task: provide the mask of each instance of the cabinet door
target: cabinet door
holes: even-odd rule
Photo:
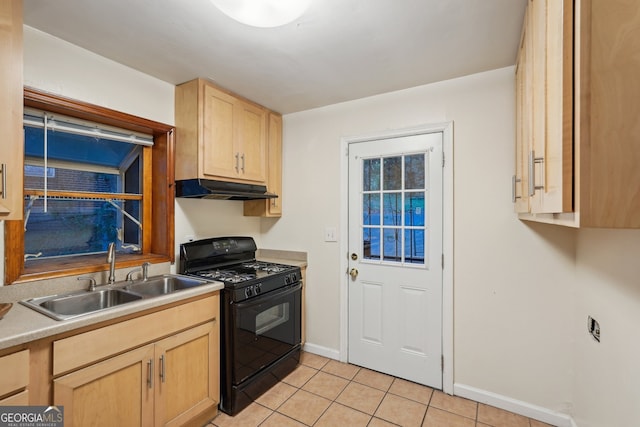
[[[244,202],[244,216],[280,217],[282,213],[282,118],[279,114],[269,113],[267,135],[268,144],[267,149],[267,188],[269,192],[277,194],[278,198],[262,200],[250,200]]]
[[[17,404],[18,401],[25,402],[21,404],[28,404],[28,393],[26,389],[29,382],[29,370],[30,354],[29,350],[23,350],[4,356],[0,357],[0,371],[3,375],[0,375],[0,396],[5,396],[4,400],[0,400],[0,404],[4,405]]]
[[[531,141],[532,109],[531,64],[531,38],[527,29],[527,22],[531,15],[527,13],[516,65],[516,139],[515,174],[512,179],[512,200],[514,204],[514,211],[518,213],[529,213],[528,174],[528,155]]]
[[[262,184],[266,184],[266,170],[267,142],[266,137],[267,115],[264,109],[248,103],[238,100],[237,103],[237,129],[237,149],[240,154],[239,165],[240,170],[239,172],[241,180],[254,181]]]
[[[533,74],[533,122],[532,137],[533,144],[528,158],[529,176],[529,193],[531,197],[531,213],[552,213],[571,212],[573,208],[573,102],[573,13],[572,0],[530,0],[529,4],[532,16],[528,30],[533,38],[532,46]]]
[[[201,160],[202,174],[206,177],[216,178],[221,177],[238,178],[240,163],[240,151],[235,147],[234,126],[235,106],[236,98],[205,84],[203,92],[204,99],[203,104],[202,135]]]
[[[267,186],[269,191],[278,195],[278,198],[268,200],[268,216],[281,216],[282,212],[282,121],[282,116],[275,114],[269,114],[268,143],[268,175]]]
[[[23,98],[22,9],[22,1],[0,1],[0,99],[2,99],[2,108],[0,112],[0,129],[2,129],[2,150],[0,150],[0,220],[23,219],[23,135],[22,126]]]
[[[174,426],[181,425],[195,417],[201,417],[205,414],[203,423],[214,415],[219,401],[219,330],[216,322],[211,322],[165,339],[156,344],[156,360],[159,365],[156,391],[156,426]]]
[[[128,426],[152,426],[154,418],[153,398],[154,378],[154,345],[147,345],[64,376],[54,380],[54,404],[65,406],[65,426],[72,427],[91,426],[95,427]]]

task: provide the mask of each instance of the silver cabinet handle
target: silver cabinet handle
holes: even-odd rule
[[[241,169],[243,174],[245,173],[245,155],[243,152],[241,155],[242,165]]]
[[[149,359],[149,360],[147,363],[148,377],[147,382],[148,388],[153,388],[153,359]]]
[[[160,378],[162,383],[165,383],[165,357],[166,356],[162,355],[159,360],[160,364]]]
[[[513,175],[512,178],[512,202],[515,203],[517,199],[519,199],[522,197],[516,195],[516,184],[522,181],[521,180],[521,179],[516,177],[516,175]]]
[[[536,190],[540,189],[544,189],[544,186],[535,186],[535,164],[541,164],[545,161],[543,157],[535,157],[535,151],[530,151],[528,160],[529,180],[529,196],[534,196]]]
[[[3,163],[0,166],[0,172],[2,176],[1,191],[1,197],[2,199],[6,199],[6,165],[7,164]]]
[[[236,162],[235,167],[237,174],[239,171],[239,154],[238,151],[235,155]]]

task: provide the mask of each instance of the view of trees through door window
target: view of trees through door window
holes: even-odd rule
[[[419,153],[384,157],[363,159],[363,190],[362,195],[363,217],[362,230],[363,258],[378,261],[425,265],[425,247],[428,233],[426,213],[427,193],[426,171],[428,153]]]
[[[143,146],[152,144],[152,138],[63,117],[56,117],[45,112],[27,111],[24,118],[25,148],[24,186],[25,202],[24,230],[25,262],[35,259],[105,252],[110,242],[116,242],[118,251],[136,253],[141,251],[142,233],[142,166]]]

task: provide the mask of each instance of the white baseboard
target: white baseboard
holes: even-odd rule
[[[578,427],[571,416],[542,407],[484,390],[461,384],[454,384],[454,395],[469,399],[515,413],[559,427]]]
[[[332,359],[336,360],[340,360],[340,352],[337,350],[317,345],[312,343],[306,342],[303,347],[304,351],[315,354]]]

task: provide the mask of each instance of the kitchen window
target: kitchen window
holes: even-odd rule
[[[128,253],[141,252],[143,223],[141,204],[143,196],[142,189],[144,147],[153,146],[152,135],[131,133],[119,128],[107,127],[98,123],[82,121],[37,110],[26,110],[24,117],[24,222],[25,264],[40,258],[57,258],[106,252],[110,243],[114,242],[118,251]]]
[[[5,221],[5,284],[23,281],[107,270],[106,253],[109,242],[117,242],[117,268],[140,265],[143,261],[156,262],[173,261],[173,130],[170,126],[96,106],[25,88],[24,143],[24,221]]]

